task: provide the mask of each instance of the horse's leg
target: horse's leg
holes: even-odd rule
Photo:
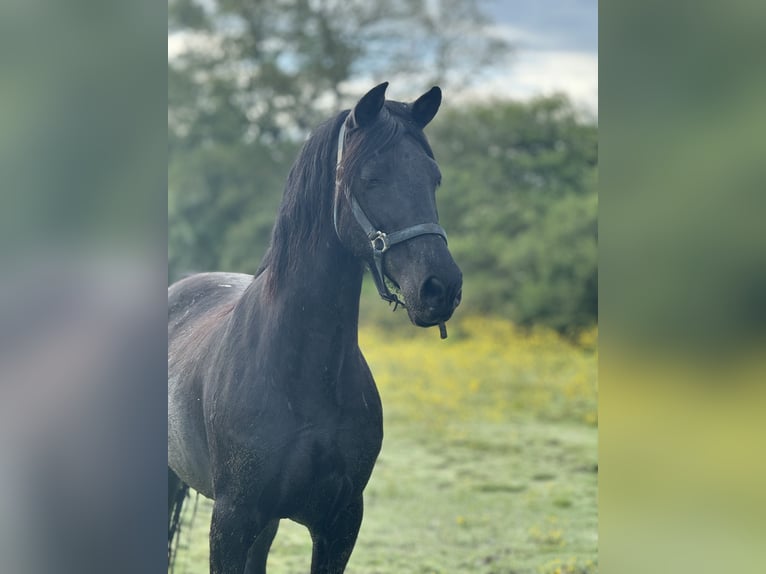
[[[267,524],[252,544],[248,552],[245,574],[266,574],[266,564],[269,550],[278,530],[279,520],[273,520]]]
[[[363,503],[361,493],[358,498],[338,514],[334,520],[329,521],[323,526],[314,528],[311,532],[313,543],[311,574],[342,574],[349,559],[355,543],[361,524],[363,512]]]
[[[210,532],[210,574],[243,574],[247,560],[248,551],[256,536],[262,529],[253,518],[253,509],[245,504],[238,504],[230,502],[228,498],[217,498],[214,503]]]
[[[173,541],[177,534],[179,526],[181,510],[189,487],[168,467],[168,558],[170,564],[173,557]]]
[[[183,484],[180,479],[168,466],[168,523],[169,531],[172,520],[173,511],[179,490]]]

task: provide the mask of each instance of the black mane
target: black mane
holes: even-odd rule
[[[274,293],[281,282],[292,273],[300,251],[313,250],[321,239],[320,233],[332,222],[333,195],[335,191],[336,164],[338,143],[337,138],[340,127],[351,111],[345,110],[334,118],[323,123],[314,131],[304,145],[289,173],[269,246],[255,276],[269,268],[266,287],[268,292]],[[341,167],[341,176],[347,182],[355,181],[363,160],[395,144],[407,134],[420,144],[429,157],[433,158],[433,152],[421,128],[413,121],[407,104],[386,100],[384,109],[373,124],[363,129],[348,128]]]

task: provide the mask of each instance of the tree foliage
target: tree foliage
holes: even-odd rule
[[[443,185],[439,192],[440,217],[450,235],[450,246],[466,277],[465,303],[480,311],[507,316],[522,324],[543,323],[565,332],[595,322],[597,311],[597,128],[581,120],[566,98],[557,96],[537,100],[527,104],[500,101],[447,110],[434,123],[429,136],[443,172]]]
[[[485,73],[504,64],[510,48],[505,40],[492,34],[477,0],[393,0],[386,2],[356,0],[171,0],[169,6],[169,41],[175,53],[169,64],[171,76],[170,128],[174,137],[210,136],[208,117],[222,115],[234,121],[226,135],[237,135],[267,143],[304,135],[326,114],[350,103],[348,96],[358,96],[354,81],[376,82],[394,75],[416,93],[436,83],[455,91],[475,83]]]

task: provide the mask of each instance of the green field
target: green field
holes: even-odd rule
[[[385,414],[385,438],[381,454],[365,494],[365,518],[348,570],[348,574],[431,573],[529,574],[588,574],[597,572],[597,332],[585,333],[575,345],[547,331],[523,332],[504,322],[470,317],[450,325],[450,338],[441,342],[436,332],[411,329],[393,338],[374,328],[363,328],[359,340],[380,388]],[[194,495],[187,505],[175,571],[179,574],[208,572],[207,535],[212,502],[199,496],[195,519],[189,524],[195,501]],[[301,526],[283,520],[268,561],[274,574],[308,573],[311,552],[308,532]]]

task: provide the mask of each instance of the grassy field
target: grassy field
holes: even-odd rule
[[[347,571],[351,574],[430,573],[531,574],[588,574],[597,572],[597,331],[585,333],[575,345],[547,331],[522,332],[506,322],[473,317],[450,323],[450,338],[441,342],[435,330],[397,329],[393,338],[389,329],[364,327],[359,340],[380,388],[385,414],[385,437],[382,452],[365,493],[365,519]],[[179,574],[207,573],[207,537],[211,502],[199,496],[196,517],[189,525],[195,498],[188,502],[175,572]],[[283,520],[268,561],[275,574],[304,574],[309,571],[311,549],[307,530]]]

